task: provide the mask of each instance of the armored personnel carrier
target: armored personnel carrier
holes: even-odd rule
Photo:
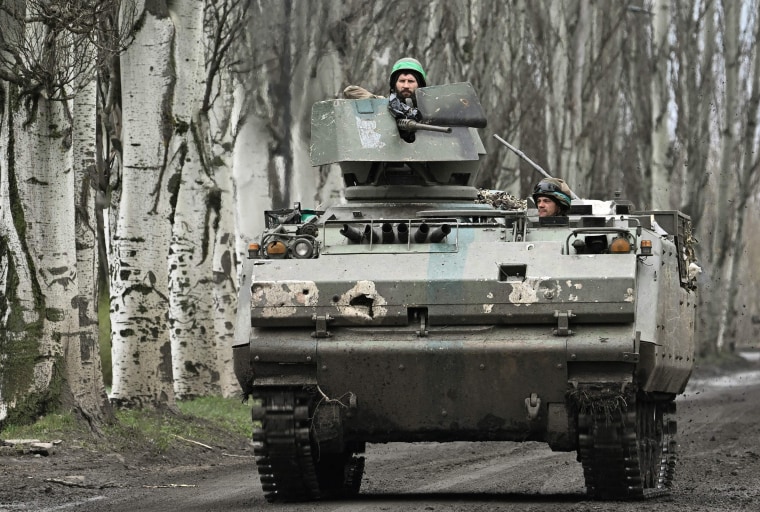
[[[265,495],[269,501],[307,500],[355,494],[360,490],[366,443],[433,441],[540,441],[557,451],[577,451],[589,496],[601,499],[639,498],[666,492],[674,477],[676,451],[675,397],[684,390],[693,366],[696,291],[688,272],[692,259],[690,219],[677,211],[636,211],[628,201],[574,200],[567,217],[539,218],[534,208],[508,212],[477,201],[475,182],[484,147],[475,127],[485,127],[485,116],[472,86],[464,83],[418,88],[417,104],[424,117],[420,124],[400,123],[389,113],[386,99],[328,100],[313,106],[311,155],[313,166],[339,163],[345,183],[345,202],[320,211],[299,207],[265,212],[266,228],[244,262],[234,349],[236,374],[245,395],[253,398],[253,437],[257,468]],[[411,143],[401,138],[399,130],[416,131]]]

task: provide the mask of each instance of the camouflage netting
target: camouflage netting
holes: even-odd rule
[[[612,423],[623,414],[629,410],[629,406],[633,403],[632,394],[624,389],[617,389],[608,387],[588,386],[574,388],[568,392],[568,397],[580,413],[590,415],[596,420],[603,417],[607,425]]]
[[[527,199],[520,199],[503,191],[498,190],[478,189],[478,196],[475,202],[479,204],[488,204],[497,209],[504,210],[527,210]]]

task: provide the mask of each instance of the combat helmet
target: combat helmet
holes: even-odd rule
[[[568,185],[562,179],[556,178],[544,178],[536,185],[532,196],[535,202],[538,203],[538,197],[543,196],[549,197],[559,205],[560,211],[564,214],[569,210],[571,203],[571,191]]]
[[[426,87],[426,74],[420,62],[414,58],[408,57],[404,57],[395,62],[391,70],[389,81],[390,87],[392,91],[395,87],[395,83],[399,75],[402,71],[411,72],[416,76],[420,87]]]

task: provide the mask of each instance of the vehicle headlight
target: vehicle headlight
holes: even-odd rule
[[[311,258],[314,252],[314,248],[313,244],[309,239],[303,238],[299,238],[294,241],[291,250],[292,253],[295,258],[306,259]]]

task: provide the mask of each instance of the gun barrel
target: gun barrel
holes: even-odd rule
[[[409,236],[408,225],[405,223],[399,223],[397,226],[397,235],[400,243],[407,243]]]
[[[395,234],[393,230],[393,227],[391,223],[383,223],[381,227],[381,242],[385,244],[393,243],[395,240]]]
[[[365,227],[363,236],[364,240],[365,240],[371,244],[377,243],[381,243],[381,236],[379,231],[372,228],[370,224],[366,224]]]
[[[360,231],[353,227],[345,223],[340,231],[341,234],[352,242],[357,243],[361,241],[363,235]]]
[[[451,227],[447,224],[443,224],[431,232],[429,238],[431,243],[438,243],[442,241],[451,231]]]
[[[421,123],[408,119],[397,119],[397,125],[400,130],[411,131],[431,131],[443,133],[451,133],[453,128],[447,127],[434,125],[430,125]]]
[[[424,243],[428,237],[429,229],[429,225],[423,222],[418,227],[414,235],[414,241],[417,243]]]

